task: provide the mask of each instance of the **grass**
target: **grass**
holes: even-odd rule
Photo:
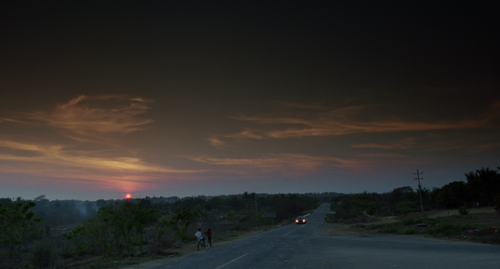
[[[0,258],[6,258],[10,257],[9,252],[8,250],[0,250]]]
[[[489,209],[482,212],[474,211],[472,215],[453,215],[446,214],[446,209],[436,214],[429,215],[419,214],[413,214],[409,216],[399,216],[400,222],[364,224],[359,222],[352,226],[353,230],[361,233],[390,234],[395,235],[399,234],[404,235],[417,235],[425,237],[436,237],[444,239],[457,240],[461,240],[491,244],[500,245],[500,217],[497,212],[493,212]]]
[[[470,224],[471,223],[458,223],[452,224],[445,222],[440,222],[431,228],[417,229],[414,227],[404,227],[406,226],[419,224],[420,223],[431,224],[435,224],[436,221],[429,219],[416,219],[410,218],[403,221],[404,226],[403,226],[399,225],[386,226],[378,230],[380,233],[384,233],[401,234],[407,235],[423,233],[435,236],[443,236],[450,237],[460,235],[469,231],[470,230],[484,230],[488,228],[486,226]]]
[[[379,230],[379,232],[384,233],[400,234],[409,235],[418,233],[418,231],[414,228],[407,228],[399,229],[395,227],[387,227],[387,226]]]
[[[419,223],[419,220],[413,218],[409,218],[402,221],[402,223],[406,225],[413,225]]]
[[[246,230],[229,230],[228,232],[224,233],[223,233],[218,237],[218,241],[225,241],[230,240],[246,235],[250,233],[261,231],[266,231],[274,228],[274,225],[267,225],[263,226],[250,228]]]
[[[222,241],[232,239],[244,234],[246,233],[242,231],[238,231],[232,230],[233,231],[229,231],[223,235],[219,237],[219,240]]]
[[[469,224],[470,223],[462,223],[450,224],[445,222],[441,222],[436,225],[436,226],[437,227],[426,232],[429,234],[437,236],[442,235],[444,235],[449,237],[452,236],[459,235],[469,230],[483,230],[487,228],[485,226]]]
[[[416,229],[414,228],[406,228],[399,230],[398,233],[401,234],[409,235],[418,233]]]
[[[138,264],[155,260],[160,259],[164,259],[166,256],[148,256],[144,257],[131,257],[124,259],[119,259],[111,257],[107,258],[102,258],[95,260],[89,261],[91,262],[86,263],[84,268],[89,269],[113,268],[120,268]]]
[[[437,221],[433,219],[425,218],[415,219],[413,218],[409,218],[401,221],[405,225],[414,225],[423,223],[424,224],[428,225],[432,225],[437,223]]]
[[[478,217],[473,215],[456,215],[455,218],[466,219],[478,219]]]
[[[386,227],[388,226],[385,227],[380,230],[378,230],[382,233],[397,233],[397,231],[398,231],[396,227]]]

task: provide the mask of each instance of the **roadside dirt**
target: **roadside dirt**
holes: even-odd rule
[[[418,212],[406,214],[402,216],[398,216],[380,217],[380,218],[368,216],[370,221],[362,224],[369,225],[375,225],[395,223],[401,222],[403,220],[409,218],[419,219],[420,218],[426,218],[433,219],[451,217],[460,215],[457,209],[453,209],[449,210],[438,210],[427,212]],[[493,207],[484,207],[486,208],[472,209],[469,211],[469,215],[492,214],[497,213]],[[474,219],[470,219],[471,222]]]
[[[459,213],[457,209],[452,209],[448,210],[442,210],[426,212],[422,213],[423,212],[413,213],[408,214],[404,217],[408,217],[419,218],[425,216],[429,218],[435,218],[444,217],[455,216],[459,215]],[[485,208],[471,209],[469,211],[469,215],[496,213],[498,214],[496,210],[492,207],[483,207]]]

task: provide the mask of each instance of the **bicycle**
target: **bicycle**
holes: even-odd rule
[[[197,247],[198,251],[200,246],[201,246],[206,249],[209,249],[210,247],[210,245],[205,241],[205,237],[202,237],[197,243]]]

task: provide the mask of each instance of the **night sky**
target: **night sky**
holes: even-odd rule
[[[272,193],[338,192],[346,193],[385,192],[404,186],[418,187],[412,173],[424,172],[422,186],[429,189],[465,179],[464,173],[485,167],[495,168],[500,165],[500,11],[493,1],[117,1],[1,1],[0,6],[0,197],[21,197],[29,199],[45,194],[48,199],[122,199],[127,192],[136,197],[236,194],[245,192]]]

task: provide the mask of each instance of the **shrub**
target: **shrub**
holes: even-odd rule
[[[408,235],[417,233],[417,232],[415,228],[404,228],[406,229],[402,229],[398,232],[401,234],[405,234]]]
[[[406,219],[402,221],[404,223],[402,224],[409,225],[413,225],[417,223],[419,221],[413,218],[409,218],[407,219]]]
[[[53,267],[53,266],[57,260],[58,256],[57,251],[53,243],[49,239],[45,238],[36,242],[35,242],[31,249],[30,254],[30,263],[34,268]]]
[[[230,210],[227,214],[226,217],[228,221],[232,221],[236,220],[236,218],[237,216],[235,211],[234,210]]]
[[[437,235],[442,234],[446,236],[450,236],[459,235],[468,230],[474,230],[476,229],[481,230],[485,229],[485,227],[468,223],[462,224],[461,223],[451,224],[444,222],[437,224],[435,229],[429,231],[430,235],[431,234]]]
[[[469,211],[467,207],[464,205],[460,207],[459,210],[459,214],[462,215],[468,215]]]
[[[417,208],[417,203],[413,201],[401,201],[397,203],[396,204],[396,211],[399,213],[406,213],[418,211]]]
[[[478,219],[478,217],[473,215],[456,215],[455,218],[464,219]]]
[[[359,215],[356,214],[356,212],[352,211],[345,210],[345,209],[338,205],[333,205],[332,203],[330,210],[336,212],[335,217],[335,218],[337,222],[341,222],[345,220],[350,220],[355,218]]]
[[[372,215],[374,215],[377,211],[378,210],[374,207],[371,207],[366,210],[367,214]]]
[[[380,232],[385,233],[397,233],[397,229],[394,227],[385,227],[381,229]]]
[[[68,254],[73,255],[81,256],[86,255],[89,249],[88,244],[86,240],[86,236],[87,232],[84,226],[80,225],[75,228],[68,233],[64,233],[63,236],[67,239],[74,243],[72,248],[68,249]]]
[[[498,194],[495,198],[495,208],[499,214],[500,212],[500,193],[498,193]]]
[[[229,229],[231,231],[242,231],[247,229],[240,223],[241,224],[237,224]]]
[[[179,228],[175,230],[176,235],[183,241],[186,242],[192,241],[192,236],[186,231],[182,229]]]

